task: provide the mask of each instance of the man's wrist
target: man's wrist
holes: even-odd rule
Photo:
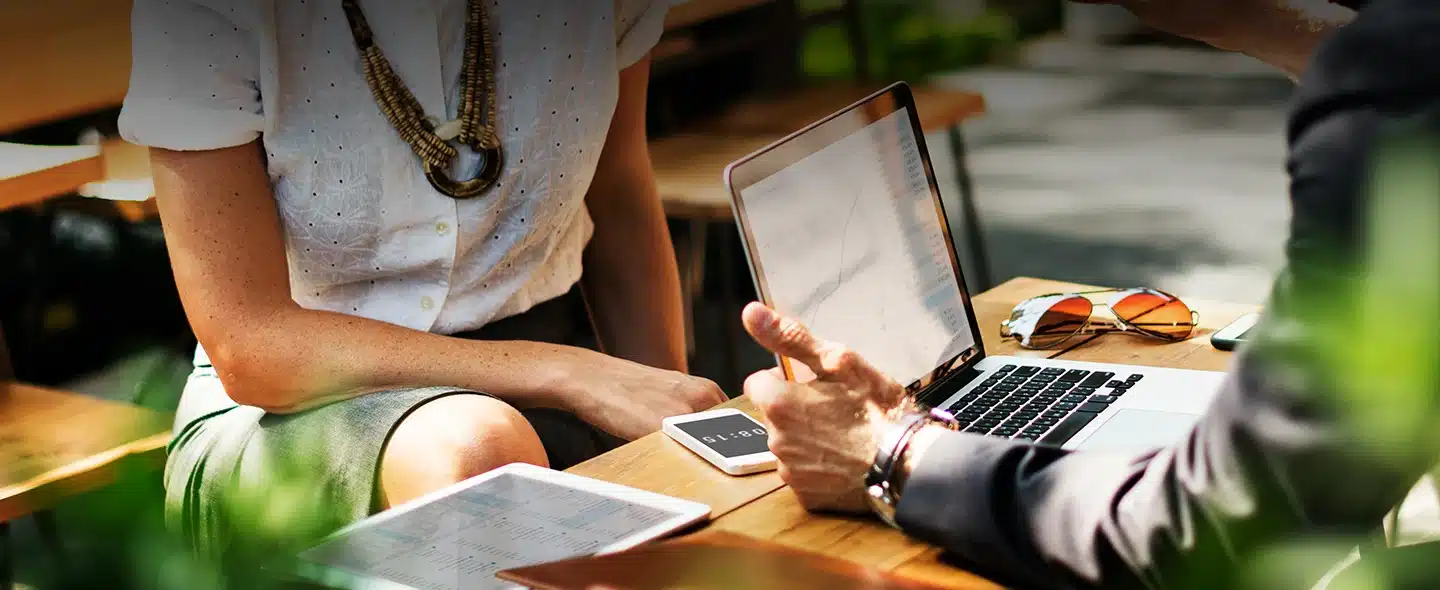
[[[923,446],[928,447],[933,440],[933,431],[953,430],[955,423],[953,417],[943,411],[933,410],[925,413],[910,413],[890,425],[882,436],[877,452],[865,482],[865,490],[873,512],[889,525],[898,527],[895,516],[904,482],[909,476],[909,469],[918,459],[918,454],[912,454],[912,447],[916,442],[916,437],[924,434]]]
[[[930,424],[923,427],[912,436],[908,444],[899,457],[895,474],[892,478],[891,485],[897,498],[902,496],[911,475],[919,465],[926,450],[948,429],[934,424]]]

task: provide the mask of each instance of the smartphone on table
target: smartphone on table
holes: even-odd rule
[[[777,459],[768,449],[768,432],[764,425],[740,410],[732,409],[718,409],[687,415],[671,417],[664,420],[662,430],[670,437],[726,473],[732,475],[743,475],[777,469]]]
[[[1212,334],[1211,343],[1217,349],[1225,351],[1233,351],[1246,340],[1247,335],[1258,321],[1260,316],[1257,312],[1244,315]]]

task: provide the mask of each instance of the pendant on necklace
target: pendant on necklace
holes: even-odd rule
[[[498,180],[502,166],[503,152],[499,146],[492,148],[484,148],[474,144],[470,148],[483,157],[483,166],[474,178],[467,180],[452,179],[446,171],[427,162],[424,165],[426,178],[436,190],[454,199],[469,199],[483,194]]]

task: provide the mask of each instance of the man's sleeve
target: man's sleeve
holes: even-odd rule
[[[1289,161],[1293,215],[1286,270],[1276,282],[1255,339],[1240,354],[1213,407],[1185,439],[1166,449],[1134,454],[1073,453],[962,433],[947,434],[929,449],[907,483],[898,514],[901,525],[913,535],[941,545],[979,570],[1005,582],[1046,587],[1220,588],[1237,586],[1255,557],[1278,542],[1321,538],[1358,540],[1379,525],[1383,517],[1437,460],[1434,428],[1377,432],[1360,419],[1366,407],[1403,401],[1377,394],[1395,375],[1375,374],[1374,387],[1353,377],[1365,368],[1349,360],[1378,356],[1344,346],[1360,324],[1346,312],[1373,277],[1367,258],[1378,229],[1365,227],[1372,204],[1398,195],[1372,189],[1376,147],[1395,130],[1418,127],[1435,133],[1440,90],[1440,15],[1427,0],[1377,0],[1325,43],[1302,80],[1291,121]],[[1438,391],[1433,374],[1401,388],[1416,424],[1436,425]],[[1387,354],[1424,356],[1393,365],[1435,372],[1434,347],[1407,348],[1391,342]],[[1333,546],[1333,563],[1343,557],[1344,543]]]

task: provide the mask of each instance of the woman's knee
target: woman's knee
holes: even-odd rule
[[[396,428],[383,452],[381,462],[381,486],[388,504],[393,505],[434,490],[510,463],[521,462],[548,467],[546,455],[537,433],[519,411],[498,399],[477,395],[451,395],[430,401],[412,411]]]

